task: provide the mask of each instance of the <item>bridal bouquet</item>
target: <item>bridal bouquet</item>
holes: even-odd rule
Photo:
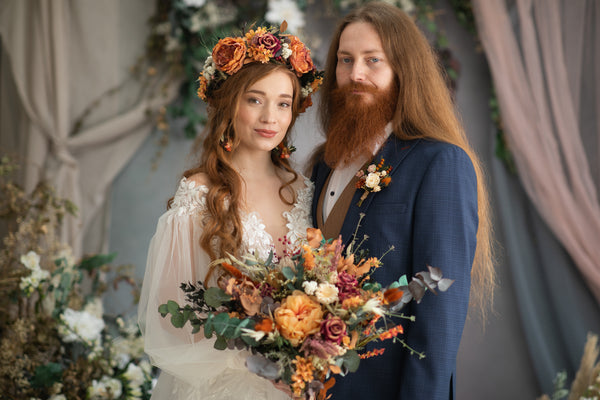
[[[369,278],[371,273],[382,265],[380,258],[360,258],[358,250],[352,253],[352,243],[344,252],[341,239],[325,240],[319,230],[311,228],[307,232],[307,240],[292,254],[275,261],[272,256],[265,260],[256,259],[253,255],[248,255],[242,260],[232,257],[215,261],[227,272],[219,281],[218,286],[207,288],[201,283],[182,283],[181,288],[186,294],[186,305],[180,305],[173,301],[161,305],[158,310],[164,318],[170,314],[174,327],[182,327],[189,322],[195,334],[202,329],[207,339],[216,334],[215,348],[222,350],[233,347],[250,349],[252,353],[245,362],[250,371],[273,381],[281,380],[288,385],[296,398],[324,398],[327,391],[335,382],[332,376],[356,371],[361,359],[381,354],[384,349],[359,353],[370,341],[397,340],[421,358],[425,355],[412,349],[398,336],[404,332],[402,326],[392,321],[391,317],[411,319],[398,311],[411,300],[420,301],[427,289],[445,291],[454,281],[442,277],[441,270],[431,267],[415,275],[409,283],[405,276],[386,288]]]

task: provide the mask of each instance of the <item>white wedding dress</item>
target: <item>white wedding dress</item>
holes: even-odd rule
[[[169,316],[162,318],[158,311],[159,305],[172,300],[184,305],[184,293],[179,287],[182,282],[194,282],[204,280],[210,259],[198,244],[202,228],[200,212],[205,206],[205,198],[208,188],[204,186],[196,186],[194,182],[183,177],[173,200],[172,207],[160,217],[155,234],[150,244],[146,269],[138,311],[139,325],[144,335],[146,353],[150,356],[152,363],[161,369],[157,384],[153,391],[152,399],[197,400],[229,400],[256,399],[281,400],[290,398],[269,381],[249,372],[245,366],[245,358],[250,352],[235,350],[216,351],[213,347],[215,338],[206,339],[202,330],[193,336],[188,323],[183,329],[172,327]],[[291,211],[284,213],[289,231],[287,238],[292,244],[306,236],[306,229],[311,226],[310,209],[314,184],[304,177],[305,187],[297,193],[297,200]],[[273,239],[267,232],[257,212],[242,215],[244,250],[250,251],[265,259],[275,246]]]

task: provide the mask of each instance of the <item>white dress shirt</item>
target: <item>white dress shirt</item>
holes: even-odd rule
[[[390,121],[385,128],[385,133],[380,140],[375,145],[371,156],[366,156],[355,159],[351,164],[345,164],[334,169],[331,176],[327,187],[323,203],[323,221],[326,221],[327,218],[342,192],[352,178],[369,159],[378,152],[380,148],[392,132],[392,125]]]

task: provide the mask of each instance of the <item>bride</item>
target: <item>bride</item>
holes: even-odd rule
[[[150,245],[139,308],[139,324],[145,339],[145,350],[161,372],[152,399],[289,399],[289,392],[283,384],[275,384],[249,372],[244,365],[248,351],[230,350],[221,351],[213,349],[214,339],[206,339],[202,332],[192,335],[189,325],[181,329],[173,327],[169,319],[160,317],[158,306],[171,300],[184,304],[184,294],[179,288],[181,283],[203,281],[207,287],[216,285],[216,280],[224,271],[209,269],[210,262],[229,253],[239,256],[250,251],[265,259],[272,250],[277,258],[293,247],[311,225],[310,209],[313,187],[310,181],[296,173],[289,164],[288,135],[303,105],[310,104],[310,94],[321,83],[320,74],[313,65],[309,51],[297,37],[261,27],[242,36],[221,39],[206,62],[200,80],[199,96],[208,102],[208,117],[201,161],[196,167],[185,172],[166,212],[159,219],[156,232]]]

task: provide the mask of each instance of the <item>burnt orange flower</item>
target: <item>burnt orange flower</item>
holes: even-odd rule
[[[363,305],[364,304],[364,300],[359,296],[353,296],[347,298],[343,300],[342,304],[342,308],[346,310],[359,307]]]
[[[401,289],[397,288],[390,288],[392,289],[387,289],[384,293],[384,298],[386,303],[389,304],[393,303],[401,299],[403,295],[403,291]]]
[[[242,279],[243,275],[237,268],[230,264],[225,262],[222,262],[221,264],[223,268],[233,276],[238,279]]]
[[[262,320],[256,323],[254,327],[255,331],[262,331],[268,333],[272,332],[273,330],[274,325],[273,321],[269,318],[263,318]]]
[[[315,228],[307,228],[307,238],[309,246],[313,248],[318,248],[323,238],[322,233],[319,229]]]
[[[213,49],[212,55],[216,68],[230,75],[234,74],[243,66],[247,48],[242,38],[236,38],[228,37],[220,40]]]
[[[315,266],[315,258],[311,248],[306,245],[302,245],[303,249],[304,253],[303,252],[304,264],[303,262],[304,267],[308,270],[312,270]]]
[[[323,82],[323,78],[321,77],[319,77],[315,79],[311,82],[311,88],[313,91],[313,92],[318,90],[318,89]]]
[[[354,263],[354,254],[352,254],[347,257],[342,257],[338,260],[337,269],[338,272],[349,271],[347,270],[351,269],[355,268]],[[350,272],[352,275],[355,275]]]
[[[289,58],[289,62],[299,77],[308,72],[314,69],[314,65],[310,55],[310,50],[305,47],[298,37],[290,35],[290,43],[289,48],[293,51]]]
[[[284,300],[280,307],[275,312],[275,321],[279,330],[284,338],[290,341],[293,346],[297,346],[300,343],[309,335],[319,332],[321,322],[323,318],[323,312],[320,304],[314,301],[303,292],[296,290]]]

